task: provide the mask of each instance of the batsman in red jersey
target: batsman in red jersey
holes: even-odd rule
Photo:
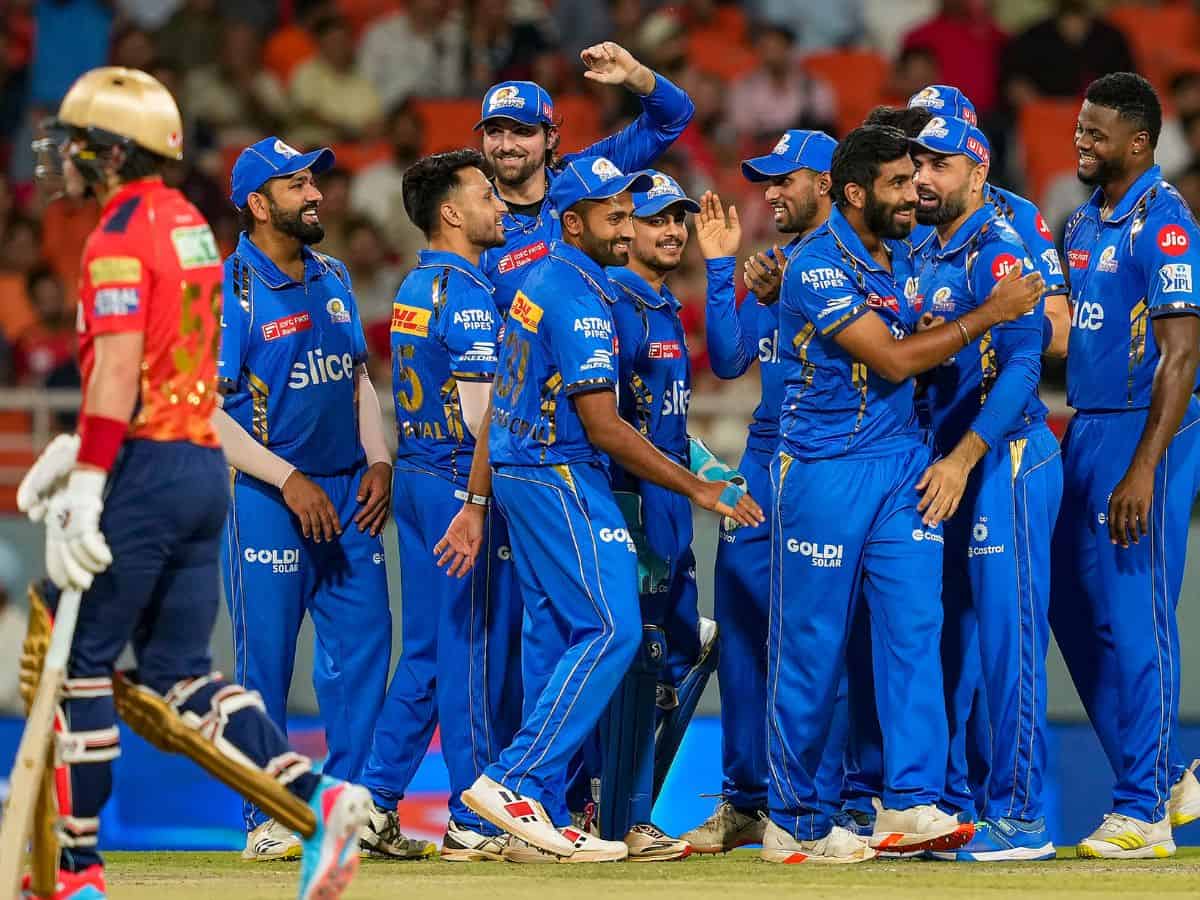
[[[100,222],[87,241],[82,261],[78,324],[84,389],[78,436],[57,438],[27,476],[17,499],[24,510],[47,523],[47,571],[58,589],[84,591],[57,722],[60,871],[55,900],[103,900],[105,888],[98,844],[99,814],[111,791],[111,762],[120,752],[113,696],[113,667],[126,644],[132,642],[138,661],[136,683],[162,698],[183,723],[203,735],[234,765],[264,770],[315,811],[316,831],[305,842],[300,898],[337,898],[357,866],[357,838],[371,802],[366,790],[317,775],[266,716],[261,698],[212,671],[209,644],[219,602],[219,545],[229,501],[227,467],[210,419],[214,408],[222,269],[210,226],[181,193],[164,185],[159,174],[165,160],[182,158],[181,122],[173,97],[159,82],[141,71],[109,67],[85,73],[65,96],[49,139],[38,143],[44,176],[60,161],[66,191],[93,194],[103,206]]]

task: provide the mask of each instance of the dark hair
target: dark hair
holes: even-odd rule
[[[902,107],[876,106],[867,116],[863,123],[864,125],[887,126],[895,128],[903,132],[910,138],[917,136],[933,116],[931,112],[925,107]]]
[[[1133,123],[1139,131],[1143,130],[1149,133],[1151,147],[1156,147],[1161,130],[1162,114],[1160,101],[1152,85],[1142,76],[1128,72],[1118,72],[1105,75],[1092,82],[1087,89],[1085,98],[1090,104],[1116,110],[1119,117]]]
[[[1186,88],[1193,82],[1200,81],[1200,70],[1193,68],[1189,68],[1178,72],[1171,78],[1167,89],[1172,96]]]
[[[336,14],[323,16],[315,21],[311,27],[311,30],[314,37],[319,40],[326,36],[330,32],[338,30],[349,30],[349,25],[347,21]]]
[[[937,58],[932,49],[928,46],[921,44],[907,46],[900,52],[897,58],[897,66],[901,66],[905,65],[915,58],[925,58],[935,62]]]
[[[853,130],[841,140],[834,152],[831,165],[832,194],[834,203],[843,208],[847,202],[845,194],[846,186],[853,183],[870,190],[879,174],[882,165],[907,156],[909,152],[908,139],[904,132],[891,126],[875,125],[864,125]]]
[[[116,174],[119,179],[126,182],[161,174],[168,159],[130,142],[126,147],[124,159]]]
[[[465,148],[431,155],[421,158],[406,171],[403,177],[402,187],[404,207],[411,221],[429,238],[437,230],[438,208],[452,190],[458,186],[458,173],[462,168],[475,167],[487,172],[483,155],[479,150]]]
[[[796,31],[785,25],[775,22],[763,22],[755,30],[758,36],[774,35],[781,38],[789,45],[795,45],[797,38]]]
[[[27,295],[32,299],[35,287],[40,281],[48,279],[53,281],[62,287],[62,283],[58,275],[52,267],[44,263],[40,263],[36,265],[27,273],[25,281]]]
[[[256,222],[253,212],[251,211],[247,201],[246,205],[237,210],[237,215],[240,229],[250,236],[255,232]]]

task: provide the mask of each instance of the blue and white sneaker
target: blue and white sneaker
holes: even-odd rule
[[[859,810],[845,809],[840,811],[833,816],[833,824],[843,828],[857,836],[865,838],[869,838],[873,832],[875,819],[874,815]]]
[[[368,820],[373,803],[370,793],[363,787],[324,777],[309,803],[316,815],[317,827],[312,836],[304,840],[299,900],[337,900],[355,876],[359,863],[359,835]]]
[[[973,839],[958,850],[945,852],[935,851],[928,854],[930,858],[948,861],[972,862],[1033,861],[1054,860],[1056,853],[1043,818],[1029,821],[1012,818],[984,818],[976,823]]]

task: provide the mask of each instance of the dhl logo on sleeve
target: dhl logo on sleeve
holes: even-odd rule
[[[430,310],[424,309],[403,304],[394,304],[390,330],[394,333],[401,333],[421,337],[428,337],[431,314]]]
[[[510,310],[511,317],[522,324],[528,330],[537,334],[540,321],[543,315],[543,309],[535,303],[521,291],[517,291]]]
[[[95,287],[99,287],[109,284],[127,284],[139,282],[142,276],[142,264],[139,258],[124,256],[110,256],[93,259],[88,266],[88,272],[91,283]]]

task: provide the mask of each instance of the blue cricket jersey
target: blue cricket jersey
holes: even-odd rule
[[[532,466],[589,463],[607,464],[607,457],[590,442],[570,399],[575,394],[599,390],[616,390],[618,381],[616,333],[611,311],[615,290],[603,268],[581,251],[563,242],[552,242],[548,257],[533,270],[514,298],[506,320],[493,396],[493,416],[488,438],[491,464]]]
[[[651,93],[641,98],[643,112],[624,129],[582,150],[562,157],[564,163],[583,156],[603,156],[610,160],[623,172],[632,172],[649,167],[679,137],[694,115],[694,106],[687,93],[660,74],[655,72],[655,86]],[[516,292],[529,273],[531,264],[548,255],[551,244],[561,238],[559,212],[549,199],[549,185],[557,176],[557,171],[547,168],[547,194],[536,217],[508,211],[503,219],[507,241],[504,246],[486,250],[479,265],[496,289],[495,302],[501,314],[506,314]]]
[[[891,384],[837,346],[833,336],[871,311],[881,316],[899,339],[911,333],[916,313],[898,285],[906,284],[914,272],[907,245],[902,241],[885,241],[893,259],[891,273],[874,260],[836,206],[827,221],[799,243],[785,272],[780,296],[779,351],[784,369],[785,396],[780,421],[780,448],[801,461],[852,455],[884,455],[923,445],[914,409],[914,380]]]
[[[418,254],[418,264],[403,281],[394,302],[391,324],[392,374],[398,438],[397,456],[463,481],[468,476],[475,442],[464,423],[457,383],[465,381],[492,382],[498,364],[497,349],[500,321],[492,298],[493,288],[477,267],[456,253],[422,250]]]
[[[224,410],[259,442],[306,474],[328,475],[352,469],[361,463],[365,455],[359,438],[355,371],[367,359],[367,349],[347,270],[341,261],[303,247],[304,282],[296,282],[286,275],[243,232],[235,252],[224,262],[222,337],[218,368],[218,385],[224,396]]]
[[[1134,183],[1108,218],[1102,218],[1103,193],[1100,189],[1068,219],[1065,242],[1070,272],[1072,317],[1067,366],[1068,404],[1080,411],[1106,411],[1149,408],[1154,371],[1160,358],[1149,319],[1166,315],[1200,315],[1200,304],[1193,287],[1194,269],[1200,262],[1200,229],[1181,195],[1164,179],[1158,166],[1153,166]]]
[[[1044,304],[1041,300],[1032,312],[1015,321],[997,325],[931,372],[926,379],[928,390],[926,398],[937,450],[942,454],[949,453],[969,429],[974,431],[992,448],[1044,421],[1047,410],[1036,393],[1041,371],[1041,350]],[[983,304],[998,280],[1014,269],[1032,273],[1034,264],[1024,243],[999,210],[987,203],[966,220],[943,247],[936,234],[923,245],[918,257],[919,288],[925,310],[951,321]]]

